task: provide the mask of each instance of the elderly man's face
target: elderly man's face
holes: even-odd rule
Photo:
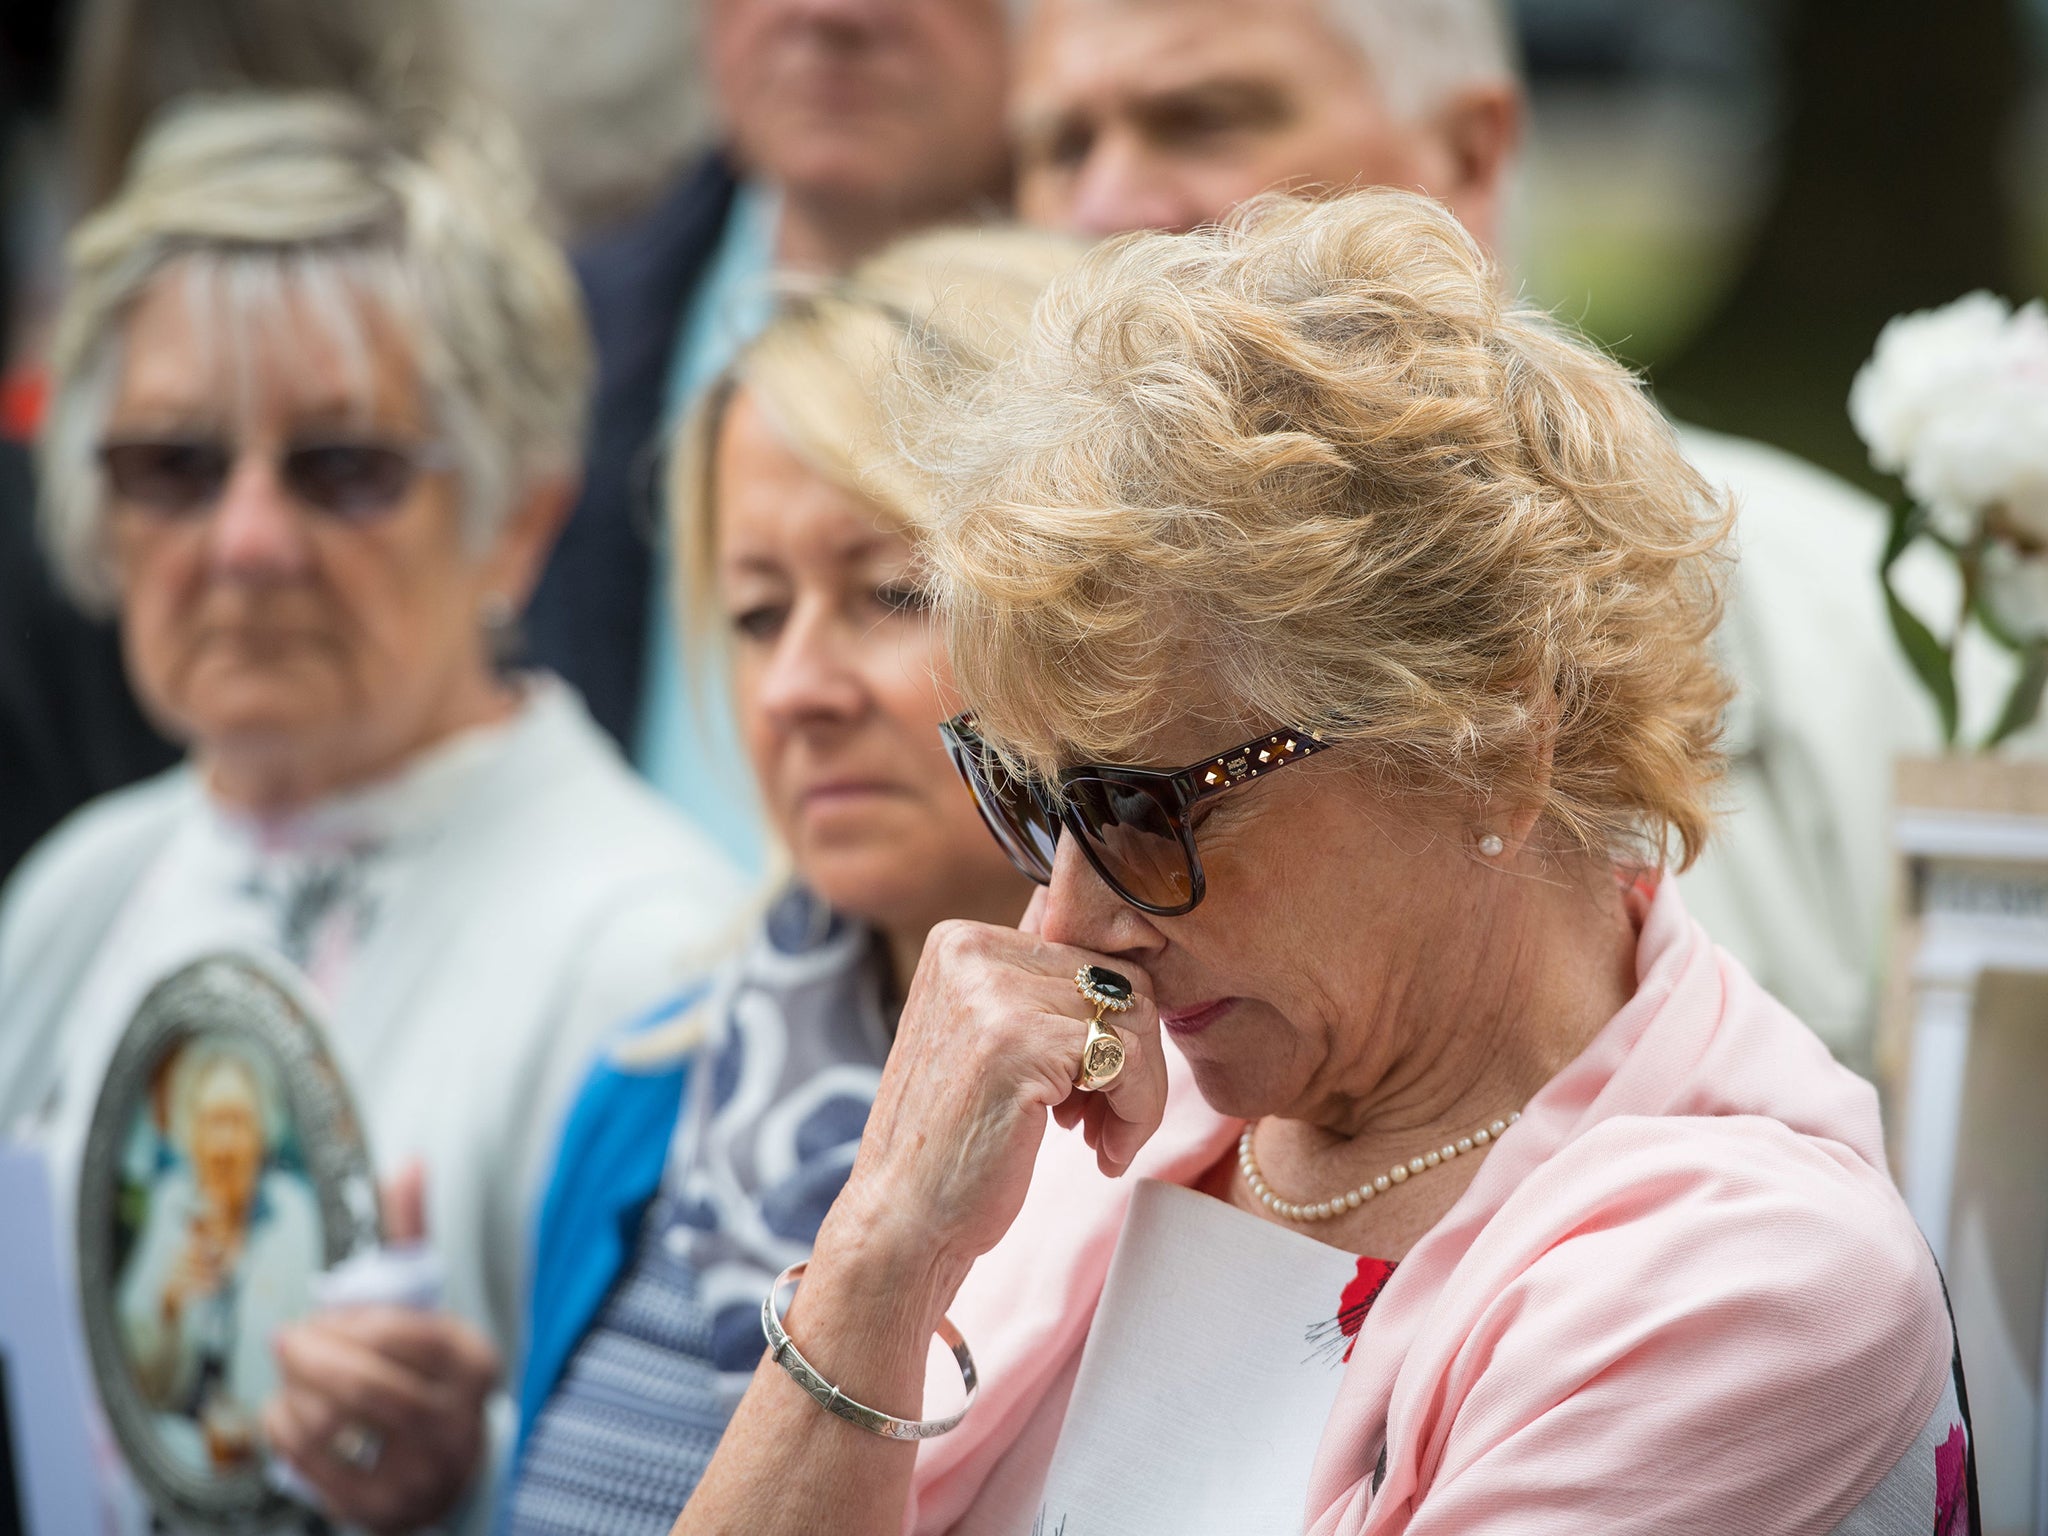
[[[871,205],[876,214],[904,218],[955,211],[978,196],[1001,194],[1008,160],[1003,114],[1008,62],[1005,0],[711,0],[708,22],[713,77],[737,155],[745,166],[771,183],[811,197]]]
[[[1377,184],[1418,188],[1447,200],[1483,241],[1491,241],[1500,157],[1479,168],[1468,161],[1463,111],[1405,123],[1387,111],[1366,60],[1324,13],[1324,0],[1038,0],[1024,44],[1013,100],[1019,169],[1019,213],[1030,223],[1096,236],[1136,229],[1184,230],[1219,220],[1250,197],[1275,189],[1314,192]],[[1486,111],[1512,140],[1512,93],[1498,91]],[[1485,188],[1470,185],[1475,169],[1484,170]]]

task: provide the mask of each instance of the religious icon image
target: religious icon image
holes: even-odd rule
[[[93,1373],[110,1422],[138,1481],[165,1522],[211,1529],[267,1530],[289,1511],[266,1477],[260,1414],[279,1384],[269,1342],[276,1330],[310,1312],[319,1272],[377,1240],[377,1207],[371,1165],[356,1114],[317,1022],[288,985],[252,961],[221,956],[195,963],[161,983],[144,1000],[109,1064],[89,1135],[79,1198],[80,1278]]]

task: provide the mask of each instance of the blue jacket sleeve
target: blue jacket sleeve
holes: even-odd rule
[[[631,1257],[646,1208],[656,1193],[682,1105],[690,1058],[683,1056],[648,1070],[632,1070],[602,1058],[579,1091],[567,1119],[541,1211],[533,1273],[527,1353],[519,1388],[514,1475],[534,1424],[577,1347]],[[670,1023],[702,1000],[705,988],[698,984],[635,1022],[628,1034]]]

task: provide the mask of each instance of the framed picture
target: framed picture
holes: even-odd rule
[[[359,1118],[319,1026],[292,990],[256,961],[221,955],[198,961],[160,983],[145,998],[110,1059],[87,1137],[78,1197],[79,1274],[90,1365],[108,1419],[138,1484],[165,1524],[234,1533],[272,1531],[296,1510],[267,1480],[259,1415],[278,1384],[269,1336],[312,1309],[312,1280],[325,1268],[379,1241],[375,1178]]]

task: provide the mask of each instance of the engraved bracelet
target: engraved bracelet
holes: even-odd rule
[[[832,1413],[876,1435],[898,1441],[920,1441],[945,1434],[961,1423],[974,1400],[978,1385],[977,1370],[964,1339],[949,1319],[941,1318],[937,1336],[948,1345],[961,1371],[967,1399],[959,1410],[944,1418],[920,1421],[900,1419],[852,1401],[814,1369],[797,1349],[778,1316],[777,1299],[784,1289],[800,1279],[808,1265],[800,1262],[781,1272],[762,1304],[762,1326],[774,1359],[801,1388]]]

